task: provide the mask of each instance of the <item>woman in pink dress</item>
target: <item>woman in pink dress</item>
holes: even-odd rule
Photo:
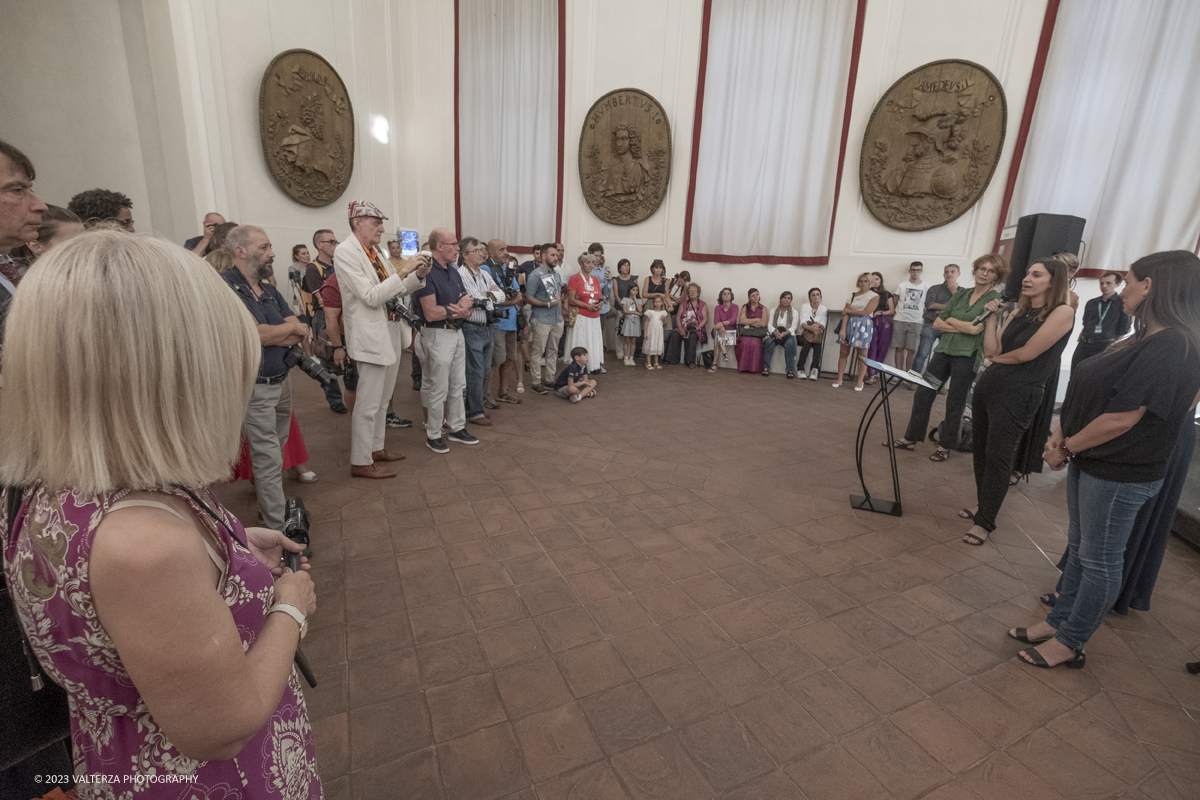
[[[48,254],[24,280],[8,317],[3,413],[0,417],[0,474],[13,510],[0,519],[5,575],[23,632],[43,671],[69,696],[73,750],[80,798],[319,800],[322,796],[307,710],[292,663],[316,602],[309,574],[281,569],[282,550],[300,550],[279,532],[243,527],[205,488],[226,478],[238,449],[241,421],[257,375],[262,346],[252,318],[216,272],[175,244],[123,232],[93,231],[71,240]]]
[[[766,308],[760,302],[760,292],[753,287],[748,293],[748,302],[740,308],[738,319],[738,338],[735,351],[739,372],[761,372],[762,336],[766,335]]]

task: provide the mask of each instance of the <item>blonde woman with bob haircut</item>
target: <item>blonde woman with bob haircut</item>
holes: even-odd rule
[[[5,574],[23,628],[44,671],[70,695],[76,770],[97,776],[152,759],[160,776],[189,776],[207,795],[316,799],[321,793],[306,705],[293,670],[293,654],[316,604],[309,574],[281,569],[282,549],[300,550],[277,531],[243,527],[205,488],[227,477],[238,450],[241,425],[262,355],[259,335],[245,307],[210,266],[173,243],[123,232],[98,231],[83,234],[53,249],[25,279],[10,312],[4,364],[9,383],[0,412],[0,467],[9,513],[0,518]],[[90,786],[91,794],[109,796],[127,788],[103,784]]]

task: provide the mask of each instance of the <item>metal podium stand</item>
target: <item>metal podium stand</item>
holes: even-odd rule
[[[895,439],[890,410],[889,397],[904,381],[933,390],[932,386],[922,378],[910,372],[903,372],[891,366],[869,359],[863,359],[864,364],[885,374],[879,389],[872,398],[864,412],[858,428],[855,451],[857,469],[863,494],[850,496],[851,508],[902,517],[900,488],[894,443]],[[866,484],[863,472],[863,455],[868,432],[873,421],[880,409],[883,409],[893,488],[895,500],[886,500],[872,496]]]

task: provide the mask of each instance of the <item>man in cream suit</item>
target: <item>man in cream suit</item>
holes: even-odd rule
[[[388,311],[385,305],[391,298],[406,296],[424,287],[431,263],[417,255],[404,263],[398,273],[379,247],[386,218],[373,203],[355,200],[349,204],[349,219],[352,235],[338,245],[334,253],[334,264],[343,300],[343,315],[348,355],[357,362],[359,374],[357,398],[352,417],[351,474],[356,477],[379,479],[395,477],[395,472],[383,464],[403,459],[404,455],[384,450],[387,405],[394,391],[401,353],[410,344],[404,340],[412,335],[397,315]]]

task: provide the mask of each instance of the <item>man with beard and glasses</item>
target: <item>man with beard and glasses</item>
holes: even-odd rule
[[[257,226],[242,225],[229,232],[225,245],[232,255],[234,267],[223,273],[223,277],[242,300],[256,323],[262,347],[262,355],[259,373],[242,426],[242,432],[247,440],[257,488],[259,510],[265,527],[278,531],[283,528],[285,500],[282,481],[283,449],[288,437],[291,413],[291,389],[287,379],[289,369],[284,359],[289,349],[307,338],[308,328],[298,320],[279,291],[267,281],[273,276],[274,252],[265,231]]]

